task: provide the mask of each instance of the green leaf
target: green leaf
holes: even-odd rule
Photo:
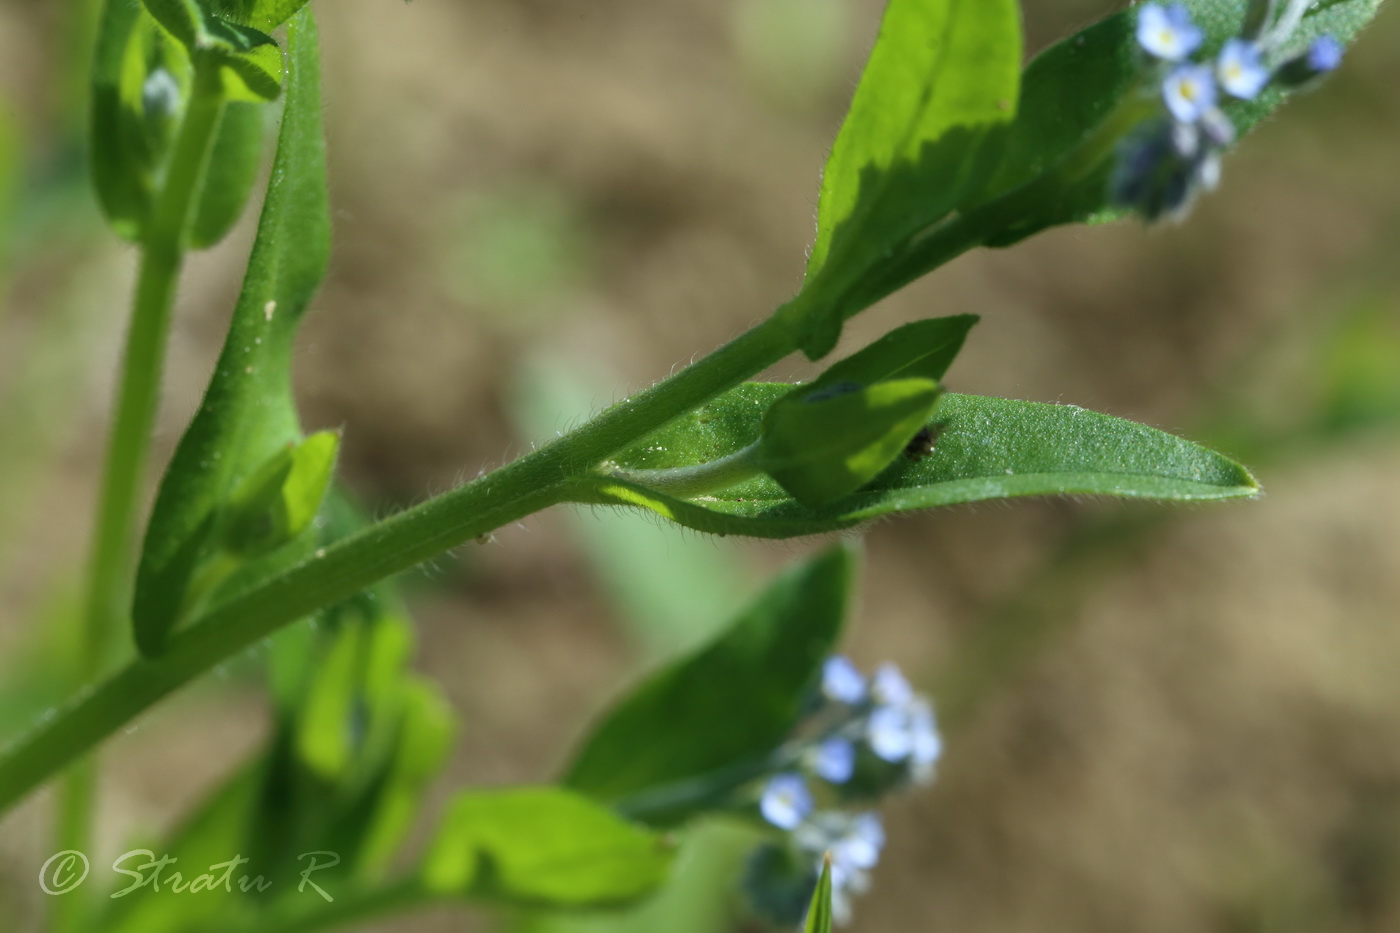
[[[986,241],[993,246],[1009,245],[1050,226],[1081,221],[1107,221],[1120,215],[1107,207],[1106,191],[1117,139],[1143,116],[1138,90],[1142,74],[1142,57],[1135,38],[1136,11],[1127,9],[1047,49],[1030,64],[1023,79],[1021,106],[1007,136],[998,169],[976,201],[985,202],[1022,192],[998,214],[998,228]],[[1330,34],[1349,44],[1376,14],[1383,0],[1334,0],[1310,9],[1293,41],[1301,48],[1319,35]],[[1207,35],[1206,52],[1212,55],[1227,39],[1239,34],[1249,0],[1183,0]],[[1275,86],[1253,101],[1230,100],[1224,108],[1242,135],[1284,103],[1289,93]]]
[[[137,643],[145,654],[159,653],[170,630],[178,623],[194,573],[216,555],[218,523],[224,506],[241,481],[301,435],[291,393],[290,367],[295,329],[324,275],[329,250],[329,221],[315,28],[305,10],[289,27],[291,74],[274,169],[245,281],[221,355],[199,411],[182,438],[161,485],[148,527],[137,577],[133,612]],[[270,572],[297,559],[312,544],[310,531],[258,562],[257,572]]]
[[[98,30],[97,48],[92,75],[91,131],[90,138],[93,181],[104,214],[119,235],[133,241],[140,238],[152,195],[151,168],[143,138],[139,88],[145,76],[143,67],[130,80],[127,55],[137,37],[137,29],[142,17],[141,8],[123,0],[105,0]]]
[[[410,831],[422,807],[428,786],[438,775],[447,759],[456,730],[456,722],[450,706],[436,683],[425,678],[409,677],[402,687],[402,710],[397,746],[388,769],[375,791],[373,805],[363,832],[357,867],[359,874],[374,877],[382,876]]]
[[[253,0],[247,22],[254,27],[265,30],[269,30],[287,21],[306,4],[309,0]]]
[[[624,821],[605,808],[577,794],[560,788],[544,787],[462,793],[450,807],[423,866],[423,883],[436,892],[524,905],[576,908],[622,904],[649,894],[665,880],[672,860],[671,845],[662,837]]]
[[[818,211],[818,233],[809,261],[803,293],[790,307],[800,329],[802,349],[814,360],[835,346],[842,321],[862,308],[845,303],[848,291],[861,279],[872,274],[909,239],[953,211],[965,197],[982,186],[996,145],[994,130],[1013,118],[1016,106],[1021,57],[1018,5],[1012,0],[890,0],[872,53],[824,171]]]
[[[248,25],[268,32],[288,20],[306,4],[307,0],[207,0],[216,14],[223,18]]]
[[[855,561],[849,547],[837,546],[787,571],[712,644],[657,671],[617,703],[585,741],[562,782],[569,787],[663,825],[679,821],[712,801],[691,797],[670,803],[670,790],[679,785],[729,774],[736,766],[738,779],[752,778],[745,766],[761,763],[787,737],[798,720],[821,665],[839,638]],[[714,789],[721,797],[732,789],[732,781],[716,780]]]
[[[806,506],[821,506],[860,488],[888,466],[932,416],[942,390],[932,379],[896,379],[864,387],[856,383],[837,383],[812,390],[802,386],[773,403],[764,418],[755,462],[794,498]]]
[[[808,910],[803,933],[831,933],[833,920],[831,874],[831,860],[829,854],[823,861],[822,870]]]
[[[219,242],[226,236],[243,212],[257,178],[262,159],[263,129],[263,108],[253,103],[234,101],[225,105],[202,183],[190,232],[190,245],[197,250],[207,248]]]
[[[851,382],[867,385],[886,380],[916,378],[941,381],[960,350],[970,329],[979,319],[974,315],[960,315],[916,321],[900,326],[865,348],[831,366],[809,385],[812,390],[843,382]]]
[[[211,4],[197,0],[143,0],[145,7],[156,21],[187,49],[191,56],[211,55],[225,68],[225,90],[231,100],[273,100],[280,94],[282,71],[281,56],[272,37],[259,29],[220,17]]]
[[[680,524],[709,533],[785,538],[846,528],[891,513],[992,499],[1047,495],[1091,495],[1195,501],[1255,496],[1259,487],[1246,470],[1224,456],[1155,429],[1072,406],[948,394],[942,398],[931,430],[938,435],[932,454],[921,459],[900,458],[864,489],[820,509],[803,508],[767,477],[755,478],[713,495],[688,500],[667,496],[619,478],[600,477],[581,488],[574,501],[644,507]],[[740,450],[758,437],[763,411],[791,388],[787,384],[747,383],[694,411],[614,458],[625,469],[660,469],[707,462]]]
[[[234,54],[225,52],[219,55],[223,66],[224,92],[228,100],[259,102],[274,100],[281,93],[282,73],[282,52],[274,45],[269,44],[256,47],[248,51]]]
[[[287,543],[309,528],[321,506],[333,474],[340,438],[338,432],[325,431],[314,434],[299,444],[288,444],[245,478],[231,496],[224,510],[226,517],[219,542],[226,549],[242,557],[256,556]]]
[[[266,762],[260,755],[234,772],[201,801],[175,831],[161,840],[126,846],[125,853],[144,848],[153,853],[149,860],[142,855],[130,856],[121,863],[122,869],[137,870],[145,861],[154,861],[168,854],[175,860],[161,877],[166,882],[172,870],[180,870],[187,884],[212,867],[236,858],[247,858],[256,814],[262,803],[266,777]],[[241,892],[236,884],[240,876],[265,874],[267,867],[250,862],[234,867],[232,893],[226,893],[221,886],[199,891],[199,896],[182,898],[154,896],[148,887],[117,897],[111,897],[134,881],[130,875],[111,874],[111,892],[104,892],[101,920],[91,927],[107,933],[182,933],[190,929],[210,929],[215,917],[222,921],[249,914],[260,902],[256,896]]]

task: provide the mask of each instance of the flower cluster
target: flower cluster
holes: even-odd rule
[[[1214,189],[1220,180],[1222,152],[1235,140],[1236,129],[1221,107],[1230,101],[1252,101],[1272,85],[1297,88],[1340,66],[1343,48],[1333,36],[1321,36],[1299,51],[1293,39],[1312,0],[1252,0],[1243,33],[1226,41],[1214,58],[1198,58],[1207,38],[1184,4],[1145,3],[1138,13],[1136,39],[1151,65],[1151,87],[1164,113],[1140,126],[1122,142],[1111,184],[1111,195],[1117,204],[1139,210],[1149,221],[1183,216],[1199,192]]]
[[[852,895],[865,891],[884,842],[884,830],[878,812],[847,807],[866,804],[899,787],[931,780],[943,747],[930,703],[914,691],[894,664],[884,664],[868,679],[847,659],[838,655],[824,662],[820,689],[799,732],[782,753],[783,769],[767,778],[758,790],[758,810],[765,822],[785,833],[781,842],[766,843],[751,857],[745,886],[757,910],[778,925],[800,923],[825,858],[830,857],[834,916],[842,924],[850,918]]]

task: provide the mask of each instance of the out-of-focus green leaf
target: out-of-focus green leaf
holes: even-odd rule
[[[197,896],[167,897],[173,871],[180,871],[182,880],[191,884],[199,874],[249,852],[249,834],[255,825],[251,817],[259,807],[266,777],[265,763],[258,759],[238,771],[215,790],[169,838],[126,847],[127,853],[143,848],[150,853],[127,856],[118,867],[151,876],[152,870],[141,867],[168,855],[177,860],[161,871],[164,886],[159,894],[145,886],[124,895],[104,898],[105,911],[95,928],[107,933],[176,933],[211,926],[214,918],[226,921],[253,913],[261,899],[255,890],[244,894],[237,885],[239,877],[265,875],[266,865],[240,864],[232,870],[232,892],[227,892],[220,886],[200,891]],[[128,874],[114,875],[110,895],[116,895],[137,880]]]
[[[623,820],[604,807],[570,791],[552,787],[465,792],[450,807],[424,863],[422,877],[426,886],[436,892],[524,905],[576,908],[623,904],[649,894],[665,880],[672,860],[672,844],[657,834]]]
[[[157,496],[138,571],[133,613],[137,643],[145,654],[158,654],[181,615],[192,576],[215,555],[215,531],[223,506],[240,481],[301,435],[291,395],[290,366],[294,331],[325,273],[329,246],[329,221],[315,28],[305,10],[289,26],[291,76],[274,169],[247,274],[222,353],[200,409],[181,440]],[[233,575],[229,586],[296,560],[313,544],[308,532],[263,558],[242,576]]]
[[[987,138],[1014,116],[1022,55],[1018,7],[1014,0],[890,0],[871,56],[825,168],[818,210],[818,233],[810,258],[803,293],[789,306],[805,353],[815,360],[834,347],[843,321],[862,308],[846,302],[851,286],[878,269],[912,237],[944,217],[985,182],[985,172],[994,162],[996,143]]]
[[[833,920],[831,876],[831,862],[829,857],[824,860],[822,870],[808,910],[804,926],[804,933],[831,933]]]
[[[890,380],[865,387],[856,383],[838,383],[810,390],[801,387],[776,401],[764,415],[756,462],[791,496],[808,507],[819,507],[859,489],[889,465],[932,416],[941,392],[936,381],[915,378]]]
[[[1113,121],[1140,113],[1137,95],[1143,73],[1143,58],[1135,37],[1136,11],[1127,9],[1047,49],[1030,64],[1022,81],[1021,106],[1007,136],[996,172],[977,198],[979,202],[1000,198],[1039,181],[998,218],[1000,225],[987,244],[1004,247],[1049,226],[1080,221],[1106,221],[1120,215],[1107,205],[1107,182],[1115,156],[1114,141],[1131,125],[1113,126]],[[1333,0],[1310,8],[1293,41],[1300,49],[1319,35],[1330,34],[1349,44],[1378,11],[1382,0]],[[1183,0],[1207,36],[1205,51],[1212,54],[1228,39],[1239,33],[1249,0]],[[1230,100],[1223,106],[1238,130],[1243,134],[1282,104],[1289,94],[1275,86],[1252,101]],[[1044,183],[1072,160],[1075,167],[1061,183]]]
[[[225,105],[201,186],[189,234],[191,246],[196,249],[208,248],[224,238],[242,214],[257,179],[262,157],[263,131],[263,107],[244,101],[234,101]]]
[[[928,427],[938,438],[930,455],[917,459],[901,457],[865,488],[819,509],[803,508],[768,477],[755,478],[708,496],[680,500],[620,479],[601,477],[579,489],[574,501],[644,507],[683,525],[710,533],[780,538],[838,530],[894,512],[1002,498],[1049,495],[1095,495],[1187,501],[1248,497],[1258,494],[1258,485],[1244,468],[1219,454],[1156,429],[1071,406],[948,394],[940,401],[936,420]],[[660,469],[709,462],[744,448],[758,437],[763,411],[791,388],[787,384],[748,383],[714,400],[613,458],[625,469]]]
[[[842,544],[786,572],[712,644],[661,669],[625,696],[587,737],[564,779],[565,785],[611,805],[623,804],[655,824],[669,824],[685,818],[704,802],[693,799],[671,806],[663,801],[668,787],[753,762],[777,748],[794,727],[823,661],[838,639],[844,618],[854,562],[851,550]],[[643,802],[649,796],[661,801],[655,805]]]
[[[423,803],[427,786],[439,773],[447,758],[456,729],[456,723],[450,707],[436,683],[425,678],[411,677],[402,687],[402,711],[393,759],[375,791],[372,812],[364,830],[356,866],[357,877],[381,877],[410,831]]]
[[[363,642],[370,636],[361,626],[354,626],[342,631],[316,669],[314,683],[297,714],[299,722],[296,731],[296,747],[299,760],[324,780],[333,781],[341,777],[349,766],[357,744],[354,723],[361,716],[359,686],[360,665],[364,655]]]
[[[123,91],[128,51],[142,13],[141,7],[123,0],[106,0],[99,26],[96,53],[92,74],[91,132],[91,169],[99,202],[109,222],[118,234],[130,240],[139,240],[151,198],[150,167],[144,158],[145,150],[140,132],[141,116]]]
[[[519,912],[507,933],[724,933],[734,933],[732,897],[741,880],[743,862],[756,845],[766,836],[762,830],[734,820],[711,820],[689,827],[679,835],[680,847],[670,879],[655,895],[621,910],[585,913],[550,911]]]

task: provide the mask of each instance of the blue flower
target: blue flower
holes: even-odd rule
[[[854,816],[841,835],[830,847],[833,864],[833,881],[838,869],[845,874],[875,868],[885,841],[885,834],[880,816],[874,812],[864,812]]]
[[[1168,75],[1163,85],[1163,99],[1175,119],[1183,123],[1194,123],[1215,106],[1217,98],[1216,82],[1210,66],[1188,64],[1179,66]]]
[[[1344,53],[1344,47],[1336,38],[1330,35],[1323,35],[1312,42],[1306,54],[1306,61],[1308,65],[1314,72],[1321,73],[1333,71],[1340,67]]]
[[[834,736],[826,739],[813,749],[810,758],[810,764],[813,772],[828,782],[835,784],[842,784],[850,780],[854,772],[856,755],[854,744],[848,739],[838,736]]]
[[[869,889],[869,872],[878,862],[886,838],[879,815],[873,812],[854,814],[837,811],[824,811],[815,815],[794,834],[794,841],[800,850],[808,854],[818,873],[824,859],[830,857],[833,917],[839,925],[850,921],[852,896]]]
[[[760,798],[759,807],[765,820],[778,828],[790,831],[799,826],[811,813],[814,807],[813,798],[801,776],[789,772],[773,776],[765,786]]]
[[[1217,73],[1220,86],[1229,94],[1240,99],[1253,100],[1269,82],[1271,75],[1269,70],[1264,64],[1258,46],[1246,40],[1236,38],[1228,41],[1223,48],[1217,62]]]
[[[877,668],[871,686],[871,692],[878,703],[898,706],[906,704],[914,697],[912,688],[896,666],[887,662]]]
[[[1137,40],[1141,47],[1154,57],[1173,62],[1181,61],[1198,49],[1204,40],[1204,34],[1192,21],[1189,11],[1182,3],[1173,3],[1165,7],[1156,3],[1149,3],[1141,7],[1137,23]]]
[[[873,752],[883,760],[893,763],[901,762],[908,758],[913,748],[913,737],[911,732],[908,712],[904,707],[894,706],[882,706],[872,712],[867,723],[866,737]]]
[[[855,705],[865,700],[866,690],[866,683],[864,678],[848,658],[838,655],[827,659],[823,665],[822,680],[822,693],[832,700],[849,705]]]

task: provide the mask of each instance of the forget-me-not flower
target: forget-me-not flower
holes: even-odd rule
[[[1194,123],[1215,106],[1217,98],[1216,82],[1211,67],[1204,65],[1185,64],[1177,67],[1168,75],[1163,85],[1163,98],[1173,117],[1183,123]]]
[[[854,773],[856,756],[855,746],[849,739],[839,736],[833,736],[824,740],[813,749],[810,756],[811,770],[820,777],[833,784],[842,784],[850,780]]]
[[[1220,86],[1233,97],[1245,100],[1255,99],[1269,81],[1272,75],[1264,62],[1259,48],[1255,43],[1239,38],[1228,40],[1222,50],[1217,62],[1217,74]]]
[[[1172,62],[1182,61],[1197,50],[1204,40],[1204,32],[1193,23],[1188,9],[1182,3],[1173,3],[1165,7],[1156,3],[1149,3],[1141,7],[1137,22],[1137,40],[1141,47],[1155,57]]]
[[[867,687],[865,679],[850,660],[843,656],[837,655],[827,659],[823,665],[822,680],[822,691],[825,696],[834,701],[850,705],[856,705],[865,699]]]
[[[765,786],[760,797],[759,808],[765,820],[778,828],[791,831],[797,828],[814,810],[814,800],[802,777],[793,773],[782,773],[771,778]]]
[[[913,689],[895,664],[885,662],[876,670],[871,687],[871,692],[875,700],[881,704],[901,706],[907,704],[914,696]]]
[[[871,812],[853,814],[837,811],[826,811],[816,815],[793,835],[795,843],[811,860],[818,874],[824,858],[830,857],[833,919],[839,924],[849,922],[852,896],[863,892],[869,888],[869,872],[877,865],[885,840],[884,828],[878,814]]]

